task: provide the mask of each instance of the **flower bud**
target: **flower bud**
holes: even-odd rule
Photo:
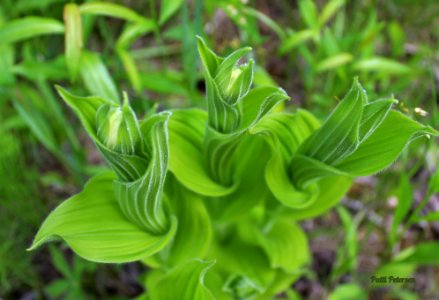
[[[141,136],[138,122],[134,112],[129,105],[126,95],[124,97],[124,104],[121,106],[115,106],[108,104],[102,105],[98,110],[96,116],[96,120],[97,136],[102,143],[110,149],[123,154],[135,154],[141,140]]]

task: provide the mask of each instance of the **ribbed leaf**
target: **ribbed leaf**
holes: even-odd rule
[[[116,200],[112,186],[115,176],[110,172],[91,179],[82,192],[65,201],[52,212],[45,221],[38,232],[30,249],[33,250],[45,242],[60,238],[65,240],[76,253],[86,259],[97,262],[117,263],[135,261],[154,254],[163,248],[172,238],[176,229],[176,220],[172,218],[170,230],[162,235],[152,235],[144,231],[126,219],[122,213]]]
[[[360,122],[362,117],[363,107],[367,102],[367,97],[365,92],[356,79],[350,90],[343,100],[339,104],[321,127],[300,146],[298,153],[315,159],[327,164],[331,164],[342,159],[354,151],[358,145],[359,141],[359,134]]]
[[[203,141],[207,117],[206,112],[196,109],[189,110],[174,110],[169,122],[169,132],[170,156],[169,169],[183,185],[189,189],[202,195],[211,196],[220,196],[230,193],[236,187],[226,187],[216,182],[210,177],[204,164],[203,149]]]
[[[57,20],[53,19],[29,16],[20,19],[16,19],[12,21],[7,23],[0,28],[0,44],[5,44],[17,42],[26,39],[41,35],[50,34],[59,34],[64,32],[64,25]]]
[[[282,89],[274,87],[260,87],[252,90],[244,97],[242,99],[239,104],[240,114],[241,115],[240,122],[238,130],[247,130],[257,123],[260,119],[266,115],[278,104],[283,101],[290,100],[289,96]]]
[[[319,192],[315,198],[308,206],[301,208],[290,209],[285,211],[284,215],[298,221],[313,218],[318,216],[324,213],[337,204],[341,199],[348,191],[352,184],[352,178],[348,177],[340,176],[331,177],[323,178],[318,182],[318,188]]]
[[[180,299],[207,300],[212,299],[216,299],[209,289],[204,285],[204,278],[209,269],[210,269],[215,262],[209,262],[198,260],[194,260],[178,266],[167,273],[156,282],[151,288],[149,292],[149,299],[154,300],[175,300],[176,296]]]
[[[399,155],[407,144],[413,139],[421,136],[438,135],[438,132],[430,127],[421,124],[414,121],[400,113],[395,111],[390,111],[384,121],[368,139],[362,143],[358,149],[351,155],[346,158],[335,166],[339,170],[346,172],[354,176],[365,176],[373,174],[382,170],[389,166]]]
[[[247,137],[241,141],[232,159],[231,177],[237,186],[230,194],[215,199],[211,199],[206,203],[210,209],[210,212],[221,221],[225,221],[238,220],[255,206],[263,201],[268,195],[269,191],[264,178],[264,173],[267,162],[271,156],[270,149],[263,139],[259,137]]]
[[[151,149],[148,151],[151,157],[147,168],[143,170],[143,175],[134,181],[115,181],[114,185],[117,199],[125,216],[140,227],[154,234],[162,234],[169,230],[170,222],[162,204],[163,192],[168,164],[169,156],[167,123],[170,115],[167,111],[151,118],[143,124],[141,130],[146,143]]]
[[[307,206],[313,202],[315,197],[314,192],[316,191],[314,187],[305,192],[298,190],[291,181],[287,164],[292,155],[296,152],[300,144],[317,129],[318,123],[312,115],[303,111],[300,111],[294,115],[282,114],[274,114],[265,118],[251,130],[251,134],[259,134],[263,136],[271,149],[272,156],[267,166],[265,173],[266,182],[274,196],[285,205],[294,208]]]
[[[57,90],[66,103],[73,109],[80,119],[84,127],[99,149],[108,163],[124,182],[134,181],[142,177],[148,165],[148,154],[143,151],[135,155],[117,152],[105,145],[103,140],[102,142],[97,134],[98,128],[96,123],[97,113],[101,106],[106,105],[117,108],[116,104],[102,98],[96,97],[79,97],[73,95],[57,85]],[[115,134],[117,132],[111,132],[111,134]]]

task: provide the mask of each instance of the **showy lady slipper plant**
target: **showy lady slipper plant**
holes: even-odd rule
[[[253,60],[239,64],[251,48],[240,49],[225,57],[216,56],[200,38],[198,46],[205,72],[207,92],[207,112],[200,109],[175,110],[152,114],[139,122],[125,95],[123,104],[97,97],[77,97],[58,86],[59,94],[75,112],[112,170],[91,179],[82,192],[65,201],[48,216],[36,236],[31,250],[52,239],[63,239],[79,255],[91,261],[115,263],[141,261],[151,268],[145,282],[149,299],[270,299],[287,288],[299,277],[311,261],[306,236],[297,222],[323,213],[335,205],[347,191],[354,177],[370,175],[383,170],[395,160],[407,144],[417,137],[439,134],[436,130],[418,123],[390,108],[397,101],[393,98],[370,101],[356,78],[342,101],[322,124],[309,112],[300,109],[295,113],[275,112],[274,107],[289,98],[282,89],[271,87],[251,88],[253,76]]]

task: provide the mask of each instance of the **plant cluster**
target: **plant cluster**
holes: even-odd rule
[[[240,62],[252,49],[242,48],[225,57],[217,56],[199,37],[198,48],[205,72],[207,111],[196,108],[148,112],[144,119],[138,120],[125,94],[123,104],[116,98],[76,96],[57,86],[58,93],[74,111],[112,171],[93,177],[81,192],[62,203],[46,219],[36,236],[31,249],[35,249],[45,242],[61,238],[79,255],[91,261],[109,263],[141,261],[152,268],[145,281],[150,299],[268,299],[288,288],[303,272],[310,259],[307,238],[297,221],[318,216],[334,206],[347,191],[355,177],[374,174],[384,169],[394,161],[408,143],[423,136],[435,136],[439,133],[390,108],[396,101],[393,97],[370,101],[356,78],[344,98],[322,124],[308,111],[283,112],[280,104],[290,98],[282,89],[275,87],[252,87],[254,63],[251,58],[245,63]]]

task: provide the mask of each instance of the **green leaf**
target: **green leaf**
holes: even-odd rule
[[[34,250],[45,242],[63,238],[76,254],[88,260],[107,263],[119,263],[139,260],[147,257],[161,250],[174,236],[176,229],[176,219],[172,219],[172,224],[168,232],[163,235],[153,235],[144,231],[126,219],[119,207],[112,187],[115,177],[113,173],[106,173],[90,180],[82,192],[70,198],[57,207],[46,219],[39,230],[29,250]]]
[[[318,13],[316,4],[311,0],[300,0],[299,3],[299,8],[300,14],[303,20],[309,28],[311,28],[315,29],[319,28]]]
[[[319,192],[311,204],[302,208],[298,208],[292,209],[285,211],[285,215],[296,220],[303,220],[313,218],[318,216],[324,213],[337,204],[341,199],[348,191],[352,184],[352,178],[348,177],[338,176],[333,177],[329,177],[319,180],[318,184],[318,188]]]
[[[16,19],[7,23],[2,27],[0,29],[0,44],[7,44],[17,42],[26,39],[41,35],[54,34],[59,34],[64,33],[64,25],[59,21],[54,19],[38,17],[29,16],[24,18]]]
[[[73,81],[76,80],[77,75],[80,64],[82,45],[82,24],[81,17],[78,6],[73,3],[65,4],[64,11],[65,35],[65,54],[67,66],[70,72],[71,78]]]
[[[382,57],[374,57],[357,61],[354,65],[354,70],[369,71],[373,71],[384,74],[402,75],[410,73],[412,70],[410,67],[394,60]]]
[[[159,24],[162,25],[174,14],[175,14],[178,9],[180,8],[183,3],[183,0],[165,0],[161,2],[161,9],[160,13]]]
[[[218,261],[215,267],[220,272],[226,272],[226,274],[230,274],[224,285],[223,290],[229,293],[235,299],[248,299],[263,294],[273,281],[275,277],[275,271],[271,269],[265,253],[258,247],[252,246],[237,240],[235,240],[219,245],[214,245],[210,255]]]
[[[287,162],[300,145],[310,134],[316,130],[319,125],[312,115],[304,111],[300,111],[295,114],[272,114],[261,120],[250,132],[255,135],[259,135],[263,136],[271,149],[272,156],[267,166],[265,173],[266,182],[274,196],[285,205],[291,207],[302,207],[310,204],[313,200],[312,195],[299,191],[291,182],[286,166]]]
[[[110,75],[109,71],[103,63],[98,54],[92,52],[84,51],[81,56],[80,67],[80,71],[82,80],[90,93],[99,97],[101,97],[116,103],[119,103],[120,98],[117,89],[113,80]]]
[[[90,14],[107,16],[117,18],[123,19],[128,21],[139,22],[143,22],[148,19],[146,19],[132,10],[124,6],[112,3],[101,2],[95,1],[97,2],[91,2],[85,3],[79,6],[81,14]]]
[[[177,294],[180,299],[202,300],[215,299],[214,296],[204,283],[204,278],[209,269],[211,268],[214,263],[200,260],[193,260],[180,265],[171,270],[159,279],[149,290],[149,295],[151,300],[174,300]]]
[[[319,62],[316,67],[316,70],[318,73],[338,68],[352,61],[353,60],[353,56],[349,53],[341,53],[327,58]]]
[[[127,24],[124,28],[116,43],[116,47],[125,49],[129,48],[132,43],[138,38],[143,35],[156,29],[156,23],[152,20],[146,18],[143,22],[139,23]]]
[[[315,132],[302,144],[298,150],[298,154],[302,154],[320,161],[327,164],[332,164],[351,154],[357,147],[359,143],[359,139],[360,121],[362,117],[363,106],[367,104],[367,96],[364,90],[359,83],[356,78],[350,90],[343,100],[339,103],[335,109],[320,128]]]
[[[279,268],[288,273],[292,273],[296,272],[310,262],[310,253],[307,238],[300,226],[286,218],[278,218],[278,219],[268,221],[263,227],[254,222],[249,221],[245,222],[240,222],[239,227],[242,238],[249,243],[261,246],[269,259],[271,268]]]
[[[211,196],[219,196],[227,194],[234,190],[234,186],[227,187],[215,182],[210,176],[206,170],[204,165],[203,148],[203,140],[205,132],[205,125],[207,120],[207,116],[205,112],[197,109],[189,110],[174,110],[169,122],[169,132],[170,156],[169,169],[184,186],[193,191],[202,195]]]
[[[150,157],[147,168],[144,169],[142,175],[134,180],[127,181],[122,179],[114,182],[116,197],[125,216],[140,227],[151,233],[158,234],[163,234],[168,231],[171,223],[169,216],[165,211],[163,203],[163,192],[169,160],[168,131],[167,126],[170,114],[169,112],[163,112],[150,118],[141,125],[141,132],[150,153]]]
[[[428,126],[423,125],[414,121],[400,113],[395,111],[390,111],[383,122],[369,138],[362,143],[354,153],[334,166],[338,169],[354,176],[367,176],[383,170],[395,160],[409,142],[418,137],[431,135],[435,136],[439,133]]]
[[[169,251],[169,256],[165,261],[171,265],[177,265],[191,259],[205,257],[210,247],[213,231],[210,217],[204,205],[203,198],[199,195],[188,190],[179,184],[175,179],[173,180],[168,178],[168,183],[169,187],[166,193],[173,208],[173,212],[178,219],[178,228]]]

